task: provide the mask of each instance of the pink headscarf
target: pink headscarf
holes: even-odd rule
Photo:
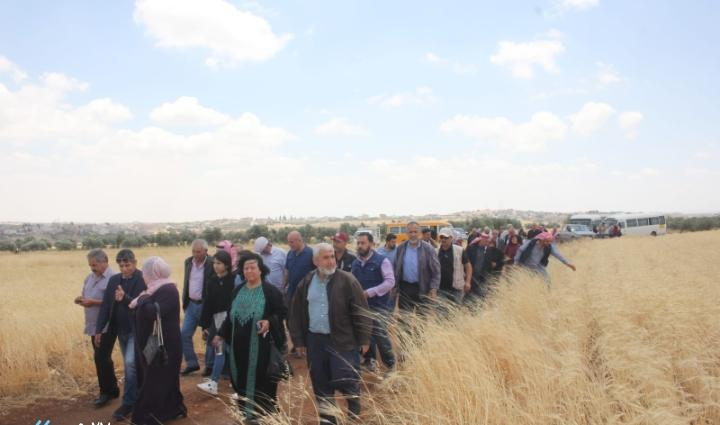
[[[534,239],[537,239],[541,241],[546,241],[550,242],[554,241],[555,238],[553,234],[549,232],[546,231],[536,235]]]
[[[231,257],[232,271],[235,272],[238,267],[238,253],[237,249],[231,241],[227,240],[223,240],[217,244],[217,248],[227,252]]]
[[[157,291],[161,287],[165,285],[171,284],[175,285],[173,281],[169,279],[171,272],[170,266],[160,257],[156,256],[147,259],[144,263],[142,269],[143,277],[148,288],[140,294],[137,298],[133,299],[129,306],[132,310],[135,308],[140,297],[144,295],[151,295]]]

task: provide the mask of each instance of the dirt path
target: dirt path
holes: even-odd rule
[[[93,407],[92,402],[95,397],[94,392],[71,401],[45,400],[25,408],[12,410],[6,415],[0,417],[0,425],[36,425],[38,420],[42,420],[41,425],[45,425],[45,420],[50,420],[49,425],[90,425],[118,423],[111,418],[112,412],[120,406],[120,400],[116,399],[99,409]],[[233,392],[229,386],[229,381],[224,379],[219,382],[219,391],[223,396],[215,398],[199,391],[195,386],[203,380],[199,373],[186,377],[181,377],[181,388],[188,411],[188,418],[169,422],[180,425],[229,425],[234,424],[227,407],[230,401],[229,396]],[[290,359],[295,373],[289,383],[283,383],[279,389],[279,397],[282,410],[298,424],[311,424],[316,423],[313,399],[309,394],[310,388],[308,382],[307,367],[304,359]]]

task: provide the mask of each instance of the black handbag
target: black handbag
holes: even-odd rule
[[[292,367],[285,357],[277,347],[271,333],[268,332],[270,347],[269,363],[267,369],[267,374],[270,379],[276,382],[283,380],[288,380],[293,374]]]
[[[157,302],[154,303],[156,310],[156,319],[153,326],[153,332],[149,337],[142,352],[148,365],[152,365],[155,360],[159,365],[163,366],[168,364],[168,358],[164,343],[162,328],[162,323],[160,313],[160,308]]]

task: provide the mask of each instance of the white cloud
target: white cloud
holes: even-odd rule
[[[638,133],[638,128],[640,124],[644,117],[642,113],[635,111],[630,111],[621,113],[618,118],[618,123],[620,127],[625,133],[625,137],[628,139],[633,139],[637,137]]]
[[[390,108],[397,108],[412,105],[423,106],[433,104],[436,100],[432,88],[425,86],[421,86],[416,88],[414,92],[407,92],[391,95],[378,95],[367,99],[368,104],[376,104]]]
[[[173,102],[167,102],[152,110],[150,116],[153,121],[161,125],[174,126],[187,126],[191,127],[198,126],[211,126],[224,124],[230,121],[231,118],[227,115],[206,107],[200,105],[197,98],[193,97],[182,96]]]
[[[78,80],[60,73],[46,73],[40,76],[40,80],[49,88],[62,92],[75,91],[85,91],[89,86],[89,84]]]
[[[270,126],[253,113],[245,113],[236,118],[231,118],[210,130],[179,133],[155,126],[135,128],[124,123],[133,117],[128,108],[108,98],[99,98],[83,104],[73,104],[69,95],[73,90],[87,89],[88,85],[58,73],[46,74],[36,80],[27,79],[14,90],[0,85],[0,163],[0,179],[10,184],[0,185],[0,198],[8,200],[3,206],[2,219],[49,221],[57,219],[85,221],[174,221],[220,215],[227,216],[260,213],[256,206],[265,203],[267,191],[279,193],[292,184],[304,168],[305,159],[285,156],[277,148],[297,138],[285,129]],[[234,201],[233,188],[238,181],[253,181],[262,178],[262,184],[243,188],[242,201]],[[117,202],[117,187],[132,190],[134,203]],[[227,200],[227,210],[209,212],[208,205],[215,205],[218,199]],[[292,203],[301,203],[301,195],[287,194]],[[189,193],[194,202],[185,202]],[[311,179],[306,179],[309,185],[317,183]],[[142,211],[137,210],[137,204],[143,205]],[[278,203],[272,208],[283,208]]]
[[[473,74],[477,72],[477,66],[470,64],[466,64],[445,59],[432,52],[427,52],[424,57],[425,61],[434,65],[450,69],[453,72],[457,74]]]
[[[6,73],[10,75],[15,82],[19,82],[27,78],[27,74],[19,67],[14,63],[4,56],[0,55],[0,74]]]
[[[600,86],[605,87],[623,81],[619,74],[617,73],[612,65],[606,64],[602,62],[597,62],[598,71],[595,78]]]
[[[95,99],[84,105],[74,106],[67,104],[65,97],[69,92],[86,90],[89,85],[60,73],[46,73],[39,78],[40,84],[27,80],[14,91],[0,86],[0,141],[13,145],[19,145],[38,142],[50,145],[79,140],[94,140],[107,131],[110,125],[130,119],[133,115],[126,107],[107,98]]]
[[[605,103],[588,102],[582,107],[580,111],[569,116],[570,121],[574,132],[583,136],[588,136],[590,135],[602,127],[615,112],[615,110],[609,105]]]
[[[563,9],[570,10],[585,10],[590,9],[595,7],[599,5],[599,0],[558,0],[557,2],[559,7]]]
[[[116,123],[128,120],[132,118],[132,114],[129,109],[122,105],[118,104],[107,98],[93,100],[86,105],[78,108],[77,113],[86,117],[90,120],[103,122],[108,124],[112,123]]]
[[[546,73],[557,73],[558,69],[555,58],[564,52],[564,45],[558,40],[535,40],[537,41],[524,42],[502,41],[498,43],[497,52],[490,59],[491,63],[501,66],[508,67],[516,78],[530,79],[534,77],[536,67],[542,68]]]
[[[588,102],[576,113],[568,115],[565,120],[550,112],[545,111],[535,112],[528,122],[516,123],[506,117],[493,117],[471,116],[459,114],[441,123],[441,130],[448,133],[459,133],[482,142],[493,142],[516,151],[541,151],[548,147],[549,142],[557,142],[567,140],[569,127],[574,133],[584,136],[588,136],[603,127],[610,117],[615,114],[615,110],[607,103]]]
[[[269,60],[285,47],[288,41],[292,38],[291,34],[276,35],[267,20],[250,12],[240,10],[226,0],[205,0],[200,2],[191,0],[135,0],[134,20],[145,27],[148,34],[157,40],[157,46],[165,48],[201,48],[208,49],[210,53],[205,62],[209,67],[232,66],[242,62],[260,62]]]
[[[350,123],[345,118],[334,118],[318,126],[315,129],[315,134],[322,136],[333,137],[347,137],[362,136],[368,133],[364,128]]]
[[[517,124],[504,117],[485,117],[458,115],[442,123],[441,130],[450,133],[456,132],[483,142],[493,142],[517,151],[538,151],[546,148],[548,142],[564,140],[568,128],[560,118],[549,112],[537,112],[526,122]]]

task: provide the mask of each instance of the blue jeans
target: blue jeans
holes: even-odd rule
[[[187,367],[199,367],[198,359],[194,349],[193,338],[195,332],[199,324],[202,308],[202,304],[190,302],[185,312],[181,333],[181,337],[183,350],[183,354]],[[215,358],[212,346],[206,346],[205,361],[205,367],[209,370],[213,368],[214,358]]]
[[[214,357],[214,362],[212,368],[211,378],[213,381],[218,382],[225,366],[226,360],[229,350],[229,346],[227,343],[223,343],[223,350],[222,354],[216,354],[214,347],[210,344],[217,333],[213,324],[209,330],[209,333],[207,341],[208,343],[208,349],[212,351],[210,355]]]
[[[328,404],[333,404],[334,392],[337,390],[347,397],[348,409],[351,416],[360,416],[360,377],[359,373],[360,359],[359,348],[347,351],[337,351],[332,346],[331,336],[327,335],[308,333],[306,337],[307,359],[313,390],[319,405],[320,418],[334,424],[338,421],[324,406]]]
[[[138,396],[137,373],[135,359],[134,334],[128,334],[126,335],[119,335],[118,339],[123,359],[124,375],[124,384],[123,405],[134,406]]]

